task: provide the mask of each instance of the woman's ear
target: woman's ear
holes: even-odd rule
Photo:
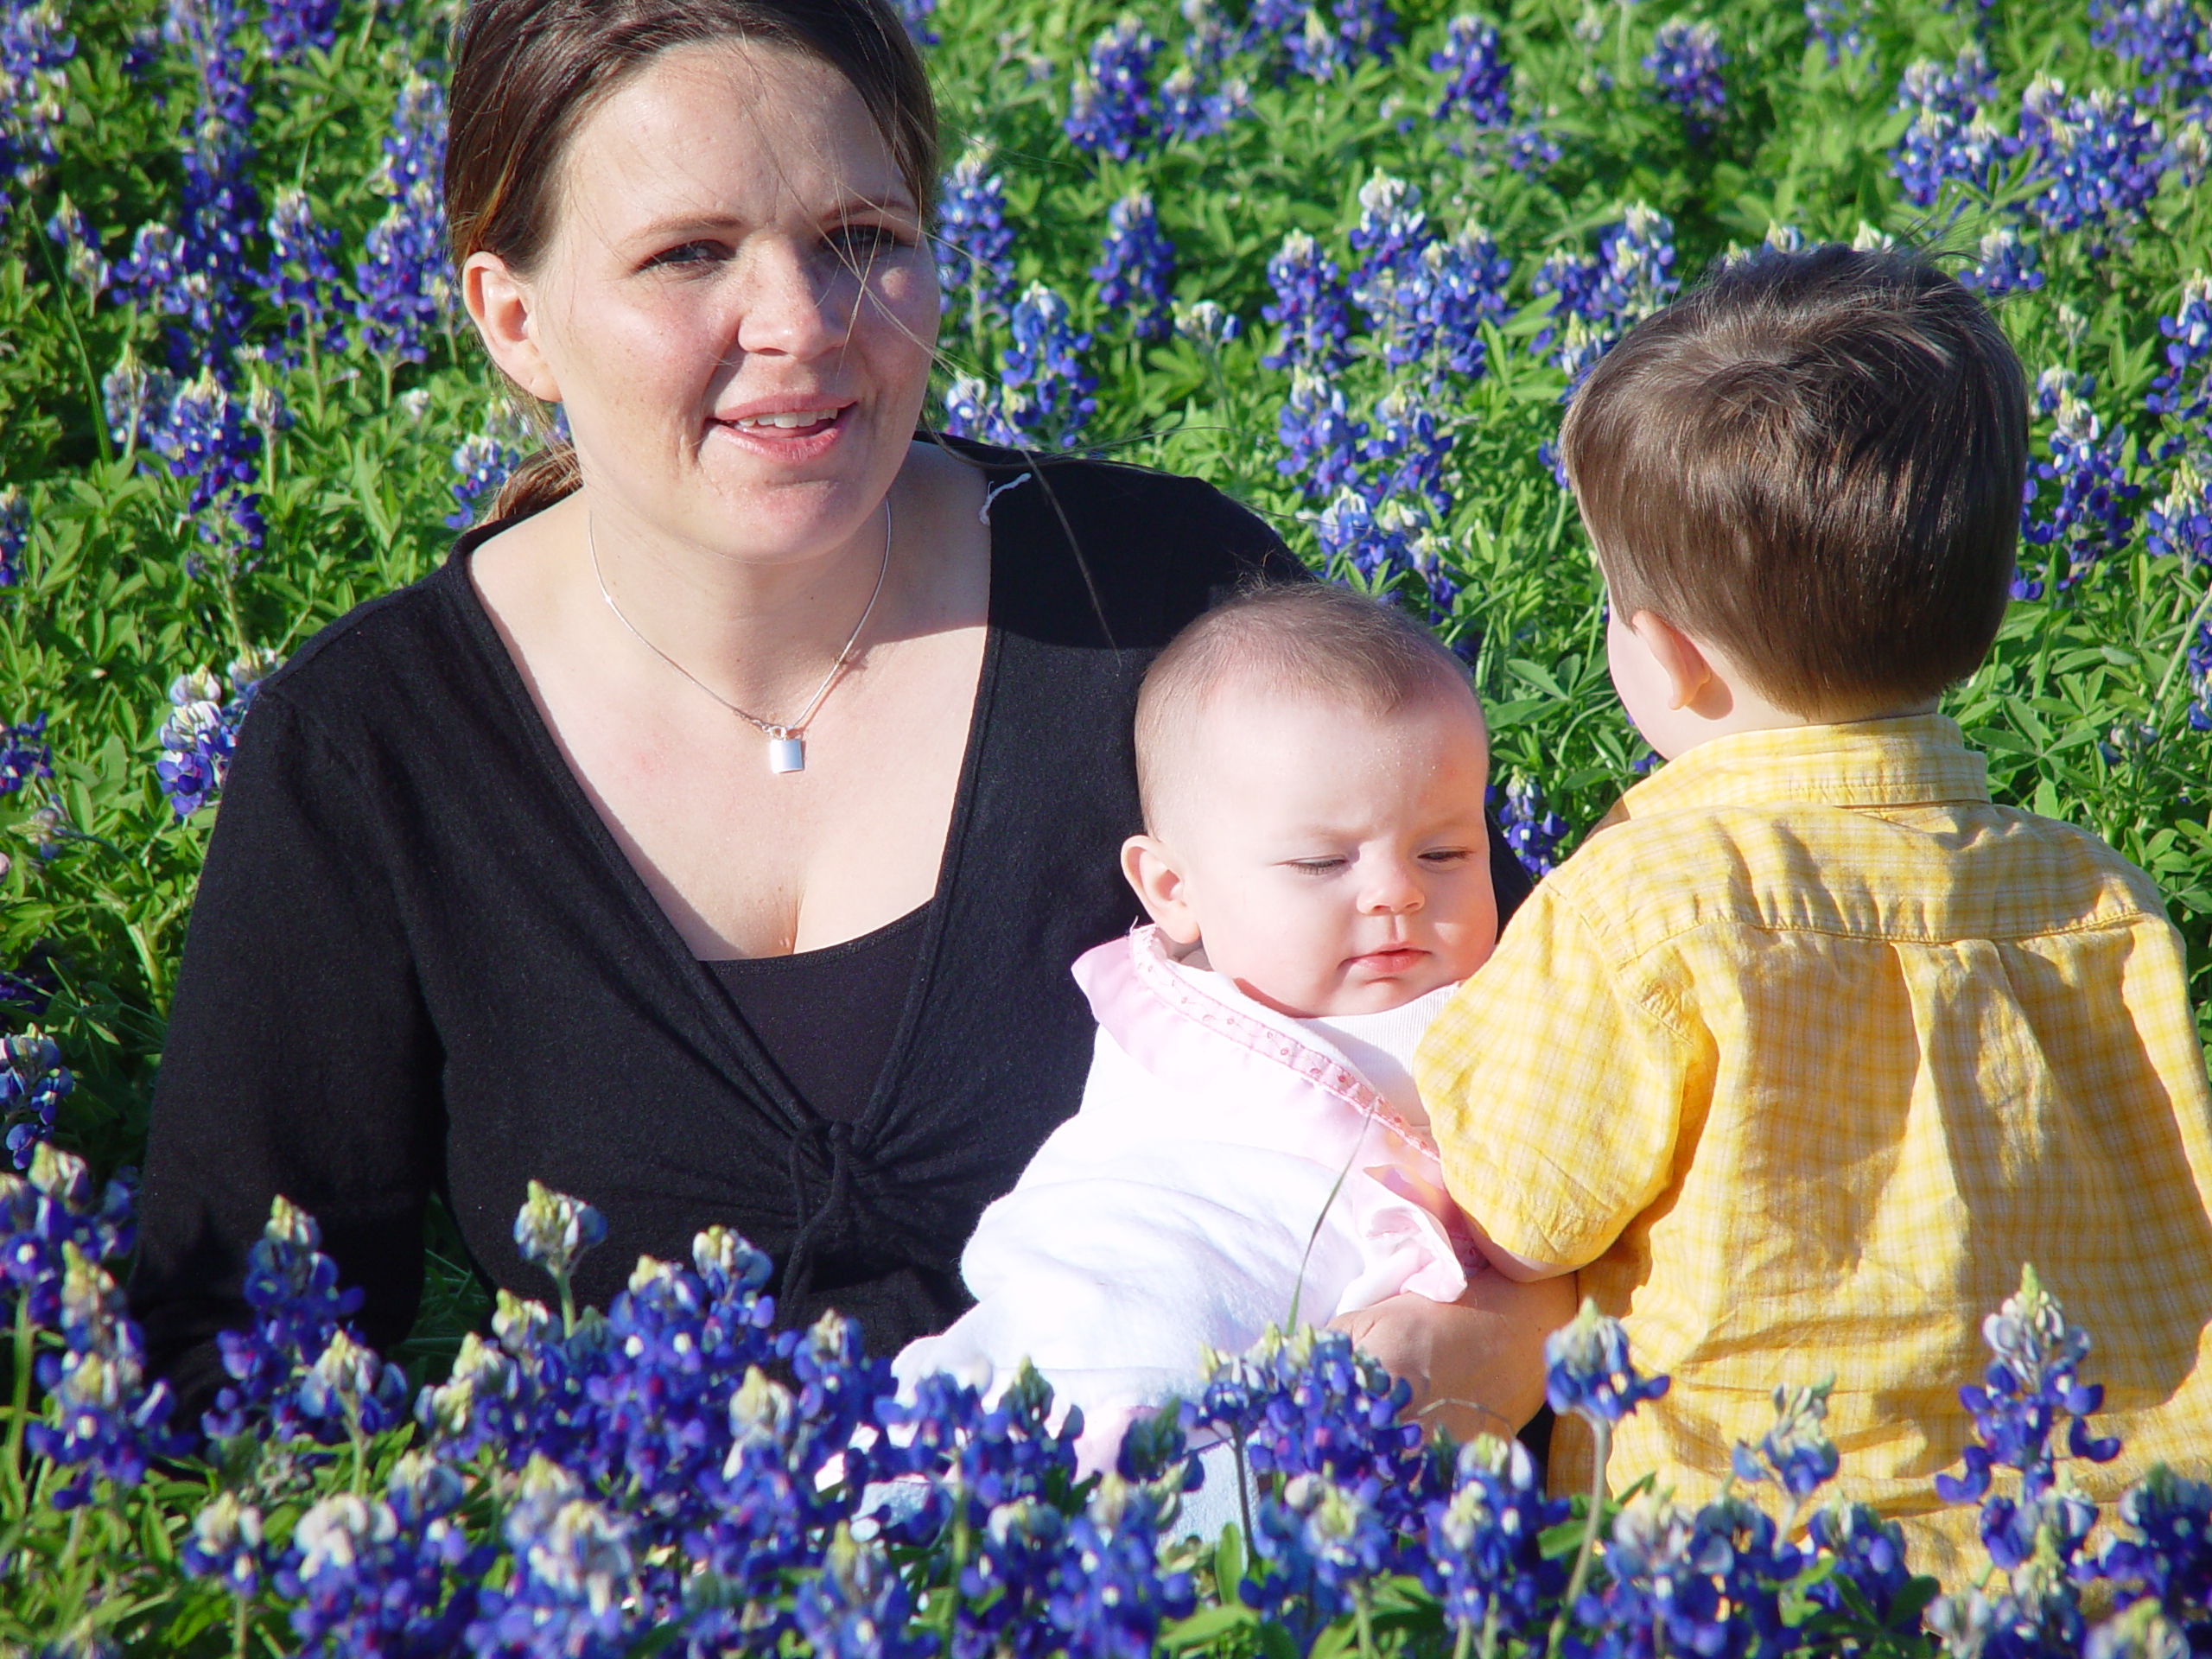
[[[469,256],[461,270],[461,299],[493,361],[512,382],[531,396],[547,404],[561,402],[559,385],[534,336],[535,294],[497,255],[481,250]]]
[[[1122,872],[1151,918],[1176,944],[1186,945],[1198,943],[1200,934],[1197,918],[1188,899],[1188,884],[1168,846],[1150,835],[1138,835],[1126,839],[1122,850]]]

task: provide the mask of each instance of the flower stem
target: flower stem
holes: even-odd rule
[[[245,1659],[248,1637],[248,1599],[244,1593],[233,1592],[232,1638],[232,1659]]]
[[[27,1289],[17,1300],[12,1356],[12,1395],[4,1452],[0,1453],[10,1491],[20,1503],[25,1491],[21,1459],[29,1402],[35,1332],[30,1316],[29,1296]]]
[[[1353,1597],[1355,1619],[1361,1659],[1376,1659],[1368,1597],[1368,1586],[1363,1582],[1354,1589]]]
[[[1482,1635],[1478,1652],[1478,1659],[1495,1659],[1498,1631],[1498,1605],[1496,1594],[1492,1593],[1487,1599]]]
[[[1606,1489],[1605,1472],[1609,1454],[1611,1424],[1601,1418],[1592,1418],[1594,1471],[1585,1528],[1573,1572],[1548,1637],[1547,1653],[1554,1656],[1560,1653],[1568,1620],[1586,1584],[1603,1516]]]

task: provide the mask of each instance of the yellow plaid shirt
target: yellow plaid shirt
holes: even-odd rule
[[[1988,1364],[1979,1327],[2032,1263],[2094,1344],[2082,1379],[2107,1385],[2099,1430],[2127,1437],[2120,1462],[2076,1472],[2101,1502],[2160,1459],[2202,1476],[2212,1454],[2212,1096],[2186,991],[2182,944],[2150,880],[2088,833],[1989,802],[1984,764],[1948,719],[1932,715],[1729,736],[1697,747],[1631,790],[1582,849],[1544,881],[1426,1036],[1415,1065],[1454,1197],[1499,1245],[1527,1259],[1580,1270],[1581,1289],[1626,1324],[1639,1370],[1671,1375],[1672,1391],[1620,1427],[1607,1474],[1616,1487],[1650,1469],[1686,1503],[1709,1497],[1727,1471],[1731,1446],[1771,1427],[1773,1388],[1835,1376],[1827,1425],[1843,1458],[1837,1490],[1904,1522],[1916,1566],[1943,1573],[1973,1535],[1971,1511],[1942,1513],[1930,1487],[1971,1437],[1956,1392]],[[1554,1490],[1587,1490],[1592,1446],[1579,1422],[1555,1435]]]

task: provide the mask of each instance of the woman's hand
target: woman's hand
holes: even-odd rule
[[[1408,1412],[1429,1433],[1442,1427],[1463,1441],[1483,1433],[1509,1437],[1533,1416],[1544,1400],[1544,1337],[1572,1318],[1576,1306],[1576,1281],[1572,1274],[1532,1283],[1517,1283],[1487,1268],[1475,1274],[1458,1302],[1442,1305],[1410,1293],[1342,1316],[1331,1322],[1413,1389]]]

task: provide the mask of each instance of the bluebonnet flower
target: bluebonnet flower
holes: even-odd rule
[[[1279,474],[1299,478],[1310,499],[1325,500],[1357,484],[1358,478],[1357,452],[1368,428],[1350,416],[1341,385],[1316,371],[1301,366],[1294,369],[1290,394],[1278,414],[1278,435],[1285,452],[1276,463]]]
[[[20,1033],[0,1037],[0,1121],[8,1124],[5,1143],[15,1169],[29,1169],[38,1147],[51,1138],[60,1101],[74,1090],[74,1077],[61,1063],[58,1045],[34,1027]]]
[[[1646,1379],[1635,1370],[1629,1358],[1625,1332],[1618,1320],[1600,1314],[1592,1300],[1586,1298],[1575,1319],[1547,1337],[1544,1351],[1547,1367],[1547,1400],[1555,1413],[1573,1413],[1593,1423],[1616,1424],[1644,1401],[1662,1397],[1670,1382],[1665,1376]]]
[[[1512,169],[1531,177],[1541,177],[1560,161],[1564,151],[1541,122],[1531,121],[1514,129],[1508,137],[1507,160]]]
[[[1517,774],[1502,787],[1494,784],[1489,787],[1487,804],[1497,822],[1506,845],[1532,878],[1541,879],[1557,867],[1556,852],[1568,829],[1565,821],[1547,807],[1541,791],[1533,780]]]
[[[245,1331],[225,1331],[217,1337],[224,1370],[229,1379],[202,1420],[202,1430],[211,1440],[232,1440],[268,1413],[273,1439],[289,1439],[306,1432],[295,1395],[298,1378],[321,1357],[333,1338],[360,1306],[363,1294],[357,1288],[339,1288],[335,1263],[320,1251],[320,1230],[314,1218],[280,1196],[273,1201],[262,1237],[250,1249],[242,1293],[253,1318]]]
[[[911,1617],[912,1600],[899,1575],[876,1545],[855,1541],[846,1526],[840,1522],[825,1553],[821,1573],[803,1583],[794,1601],[793,1616],[808,1650],[823,1659],[925,1659],[938,1648],[932,1634],[916,1629]]]
[[[1433,295],[1438,272],[1425,257],[1434,241],[1420,206],[1419,190],[1390,175],[1377,173],[1359,192],[1360,218],[1350,234],[1351,246],[1361,257],[1352,278],[1351,297],[1370,319],[1379,353],[1387,363],[1400,366],[1426,356],[1436,329]]]
[[[2196,695],[2185,716],[2192,730],[2212,731],[2212,622],[2197,626],[2185,651],[2184,665]]]
[[[1258,1577],[1249,1576],[1237,1586],[1240,1599],[1287,1628],[1298,1651],[1305,1651],[1322,1628],[1349,1608],[1360,1587],[1381,1573],[1394,1552],[1394,1537],[1372,1503],[1363,1493],[1314,1473],[1300,1473],[1285,1483],[1281,1496],[1262,1494],[1250,1546],[1267,1570]]]
[[[240,1502],[236,1493],[225,1490],[200,1509],[179,1550],[179,1564],[188,1579],[216,1580],[237,1598],[250,1599],[259,1590],[268,1564],[262,1515],[258,1507]]]
[[[2060,588],[2071,588],[2101,558],[2126,544],[2133,518],[2128,505],[2140,490],[2125,477],[2122,433],[2107,433],[2088,401],[2094,382],[2063,369],[2045,370],[2036,385],[2035,403],[2037,412],[2053,418],[2049,461],[2036,464],[2037,489],[2022,507],[2022,537],[2032,546],[2051,548],[2060,563]],[[2037,516],[2045,483],[2056,484],[2056,497],[2045,516]]]
[[[1105,311],[1128,315],[1132,332],[1138,339],[1159,339],[1170,331],[1170,286],[1174,267],[1173,248],[1160,228],[1150,193],[1138,188],[1122,197],[1109,209],[1099,262],[1088,272],[1099,284],[1099,303]]]
[[[1986,232],[1978,244],[1975,264],[1960,273],[1961,283],[1994,299],[2013,292],[2031,291],[2043,287],[2045,278],[2040,269],[2037,245],[2022,239],[2018,232],[2008,227]]]
[[[103,256],[99,236],[82,211],[65,194],[44,226],[48,238],[62,251],[62,266],[68,278],[87,292],[88,304],[94,307],[111,283],[111,267]]]
[[[1755,1447],[1738,1441],[1732,1451],[1732,1467],[1738,1478],[1754,1484],[1771,1479],[1800,1503],[1835,1475],[1840,1466],[1840,1453],[1823,1427],[1834,1379],[1832,1376],[1819,1383],[1795,1388],[1778,1386],[1772,1394],[1777,1421]]]
[[[1161,135],[1170,142],[1196,143],[1222,131],[1249,105],[1249,88],[1242,79],[1231,78],[1211,86],[1201,72],[1187,62],[1178,66],[1161,79],[1157,94],[1157,127]]]
[[[1616,1516],[1602,1550],[1608,1580],[1600,1593],[1580,1599],[1575,1617],[1597,1630],[1592,1652],[1607,1656],[1676,1652],[1719,1655],[1777,1651],[1787,1643],[1777,1583],[1795,1575],[1798,1552],[1777,1540],[1774,1521],[1742,1500],[1722,1497],[1695,1511],[1648,1491],[1630,1497]]]
[[[1897,106],[1913,118],[1892,155],[1892,169],[1907,200],[1920,207],[1932,206],[1945,182],[1959,181],[1978,189],[1986,189],[1992,168],[2018,151],[2018,144],[1991,125],[1987,112],[1996,90],[1995,76],[1980,47],[1969,44],[1949,67],[1927,59],[1909,65],[1899,82]]]
[[[1005,417],[997,389],[976,376],[957,374],[944,394],[943,428],[948,434],[984,442],[1017,447],[1022,441],[1022,434]]]
[[[156,763],[156,779],[178,819],[187,818],[218,797],[233,753],[237,734],[260,683],[280,664],[274,652],[253,647],[228,664],[229,695],[226,701],[223,683],[206,670],[178,676],[171,683],[168,694],[171,709],[156,735],[163,754]]]
[[[2088,0],[2091,43],[2108,49],[2132,64],[2138,76],[2147,85],[2184,99],[2212,88],[2212,48],[2207,20],[2191,0]]]
[[[271,0],[263,28],[271,60],[282,62],[297,57],[308,48],[328,51],[335,42],[338,0]]]
[[[260,217],[258,199],[251,182],[253,109],[245,75],[243,10],[237,0],[171,0],[163,27],[165,37],[186,48],[198,73],[197,103],[184,160],[184,183],[170,257],[148,258],[144,229],[126,267],[118,267],[117,278],[153,308],[182,323],[166,331],[170,367],[181,372],[196,364],[225,364],[242,337],[251,308],[240,286],[245,243]]]
[[[270,251],[268,265],[257,279],[266,299],[285,313],[285,335],[288,340],[308,339],[319,351],[334,352],[343,349],[346,337],[341,321],[341,277],[333,256],[339,242],[336,232],[319,223],[304,192],[289,188],[279,193],[266,226]]]
[[[124,1297],[107,1272],[72,1241],[62,1243],[58,1322],[66,1351],[40,1356],[35,1367],[36,1380],[46,1396],[46,1422],[30,1424],[26,1436],[32,1453],[72,1472],[48,1495],[56,1510],[70,1510],[89,1500],[92,1481],[102,1477],[121,1487],[142,1481],[149,1460],[181,1452],[183,1443],[166,1427],[175,1402],[166,1380],[146,1384],[143,1335],[125,1311]]]
[[[41,712],[27,721],[13,725],[0,725],[0,797],[15,792],[30,784],[52,779],[51,749],[44,736],[48,717]]]
[[[289,1618],[295,1633],[316,1651],[332,1654],[441,1655],[457,1651],[478,1608],[478,1586],[495,1553],[489,1546],[472,1545],[454,1513],[465,1491],[461,1477],[421,1452],[410,1452],[395,1463],[380,1498],[343,1493],[324,1497],[299,1518],[275,1577],[280,1591],[298,1601]]]
[[[114,441],[128,451],[164,426],[175,393],[175,380],[165,370],[144,368],[130,346],[126,345],[115,367],[102,378],[101,389],[104,415]]]
[[[1412,565],[1411,536],[1420,522],[1402,503],[1384,500],[1378,507],[1356,488],[1343,486],[1315,520],[1316,540],[1325,568],[1335,569],[1340,565],[1371,581],[1385,578]]]
[[[458,507],[443,520],[449,529],[464,529],[475,521],[479,503],[495,494],[524,457],[520,450],[495,434],[485,433],[466,439],[454,452],[450,462],[458,480],[450,487]]]
[[[1426,399],[1401,386],[1390,389],[1376,403],[1367,439],[1362,448],[1363,458],[1372,464],[1370,486],[1377,496],[1400,500],[1417,518],[1440,525],[1449,515],[1452,499],[1442,479],[1443,465],[1453,442],[1450,432],[1440,428]]]
[[[1544,1554],[1542,1533],[1570,1517],[1570,1503],[1548,1497],[1529,1452],[1519,1442],[1485,1437],[1458,1450],[1455,1487],[1449,1497],[1433,1500],[1427,1507],[1426,1548],[1417,1557],[1416,1570],[1441,1605],[1446,1622],[1456,1631],[1478,1635],[1488,1627],[1496,1641],[1531,1633],[1567,1580],[1565,1563]]]
[[[512,1234],[521,1258],[543,1268],[554,1280],[563,1301],[566,1328],[573,1332],[575,1318],[570,1286],[574,1268],[582,1255],[604,1241],[607,1228],[601,1214],[586,1202],[550,1190],[533,1179],[527,1184],[525,1202],[518,1210]]]
[[[1643,60],[1643,67],[1653,78],[1655,89],[1661,100],[1675,105],[1682,113],[1687,131],[1694,138],[1706,136],[1726,111],[1726,96],[1721,72],[1727,60],[1714,24],[1706,22],[1692,22],[1677,17],[1659,26],[1650,51]]]
[[[2103,232],[2127,229],[2157,191],[2172,161],[2155,118],[2126,95],[2105,88],[2069,98],[2061,82],[2039,75],[2023,95],[2018,144],[2033,156],[2034,175],[2044,188],[2027,202],[2027,210],[2050,232],[2063,232],[2085,229]]]
[[[1086,68],[1077,73],[1062,128],[1078,150],[1103,152],[1116,160],[1126,160],[1155,133],[1155,110],[1148,77],[1161,44],[1131,17],[1124,17],[1096,36],[1089,51]]]
[[[950,312],[964,291],[971,328],[980,328],[984,321],[1004,315],[1010,302],[1014,279],[1013,232],[1004,223],[1005,201],[1001,177],[988,171],[988,150],[981,142],[971,143],[948,172],[941,187],[938,231],[935,246],[943,308]]]
[[[1440,49],[1428,58],[1428,68],[1445,79],[1433,118],[1440,120],[1453,113],[1464,114],[1479,127],[1502,127],[1509,122],[1511,69],[1500,55],[1498,34],[1495,27],[1478,16],[1463,14],[1451,19]]]
[[[1080,355],[1091,344],[1090,336],[1073,328],[1066,302],[1044,283],[1033,283],[1014,307],[1009,322],[1014,343],[1002,355],[1001,411],[1014,429],[1049,447],[1063,447],[1071,441],[1096,408],[1096,378],[1084,367]]]
[[[11,206],[10,186],[28,195],[36,192],[57,157],[54,139],[62,123],[61,97],[66,86],[67,65],[75,54],[75,37],[66,32],[62,9],[52,0],[35,4],[11,4],[0,13],[0,213]]]
[[[1425,322],[1428,330],[1428,348],[1438,353],[1445,367],[1455,373],[1477,377],[1484,371],[1487,346],[1481,330],[1484,323],[1502,321],[1508,310],[1507,288],[1511,266],[1488,231],[1478,226],[1469,226],[1447,243],[1433,243],[1422,253],[1427,288]]]
[[[1630,327],[1662,308],[1678,290],[1671,220],[1639,202],[1627,208],[1621,222],[1601,233],[1595,257],[1560,251],[1547,259],[1532,282],[1532,294],[1554,296],[1547,324],[1532,340],[1531,350],[1540,355],[1548,353],[1568,378],[1568,396],[1597,361]]]
[[[465,1631],[468,1650],[480,1656],[556,1653],[586,1659],[626,1652],[624,1602],[635,1578],[628,1517],[589,1500],[574,1476],[543,1457],[533,1457],[523,1471],[516,1500],[502,1527],[516,1569],[505,1589],[481,1592],[479,1617]]]
[[[1963,1452],[1964,1475],[1937,1475],[1935,1490],[1947,1503],[1980,1503],[1980,1533],[1994,1562],[2010,1571],[2046,1547],[2055,1548],[2062,1564],[2076,1554],[2095,1516],[2094,1508],[2065,1484],[2056,1465],[2061,1454],[2103,1463],[2118,1454],[2120,1441],[2092,1435],[2086,1421],[2102,1403],[2103,1389],[2080,1382],[2077,1371],[2089,1348],[2088,1336],[2068,1323],[2057,1302],[2044,1291],[2032,1267],[2024,1267],[2020,1289],[1983,1322],[1983,1338],[1994,1357],[1981,1386],[1962,1387],[1959,1396],[1974,1422],[1977,1440]],[[2018,1498],[1994,1492],[1990,1473],[1997,1465],[2020,1471]],[[2050,1444],[2062,1418],[2068,1421],[2063,1454]]]
[[[51,1327],[60,1319],[67,1249],[90,1262],[107,1261],[127,1253],[135,1241],[132,1188],[119,1177],[96,1189],[83,1160],[42,1141],[35,1144],[26,1176],[0,1173],[0,1285],[24,1302],[33,1325]]]
[[[254,490],[262,444],[249,429],[238,402],[208,366],[200,374],[170,397],[159,425],[144,434],[155,453],[167,461],[170,476],[191,482],[185,509],[202,541],[223,549],[258,550],[265,534],[259,493]]]
[[[29,537],[30,523],[29,506],[19,486],[10,485],[0,487],[0,588],[13,586],[22,579],[21,559]]]
[[[440,182],[445,147],[446,112],[443,92],[436,84],[416,73],[401,89],[372,188],[392,204],[367,235],[364,258],[355,267],[356,306],[362,341],[370,350],[392,361],[423,362],[427,356],[426,335],[438,324],[451,291],[446,267],[446,230]]]
[[[1844,55],[1856,58],[1867,48],[1862,25],[1867,19],[1866,0],[1805,0],[1802,8],[1811,37],[1822,46],[1828,67],[1835,67]]]
[[[1240,320],[1211,300],[1201,300],[1192,303],[1174,302],[1170,309],[1173,332],[1205,350],[1217,353],[1240,333]]]
[[[2081,1650],[2083,1659],[2188,1659],[2194,1649],[2183,1628],[2155,1603],[2145,1601],[2134,1604],[2088,1631]]]
[[[2208,364],[2212,364],[2212,279],[2199,272],[2187,278],[2173,316],[2160,315],[2157,327],[2167,343],[2164,350],[2164,370],[2152,379],[2145,401],[2147,410],[2180,423],[2202,422],[2212,410],[2212,375],[2208,375]]]
[[[2107,1539],[2096,1563],[2096,1576],[2114,1586],[2116,1600],[2122,1605],[2145,1599],[2176,1616],[2212,1604],[2212,1485],[2181,1476],[2162,1465],[2155,1466],[2120,1499],[2119,1516],[2128,1532]]]
[[[893,0],[893,6],[916,46],[926,47],[937,44],[938,38],[927,22],[936,7],[937,0]]]
[[[1247,45],[1266,56],[1287,61],[1289,70],[1318,81],[1328,81],[1340,71],[1351,69],[1361,56],[1385,57],[1398,40],[1394,22],[1383,0],[1337,0],[1326,12],[1319,0],[1256,0],[1248,12]]]
[[[1894,1605],[1911,1591],[1914,1579],[1906,1564],[1902,1529],[1863,1504],[1833,1503],[1813,1512],[1807,1525],[1807,1542],[1815,1557],[1834,1563],[1828,1574],[1815,1579],[1806,1592],[1815,1605],[1834,1611],[1848,1605],[1846,1586],[1880,1624],[1891,1624]]]
[[[1262,359],[1268,368],[1304,367],[1325,375],[1345,361],[1344,344],[1350,332],[1344,290],[1337,267],[1306,232],[1293,231],[1268,264],[1267,273],[1274,300],[1262,309],[1262,318],[1281,330],[1277,351]]]
[[[2212,563],[2212,486],[2186,456],[2176,463],[2166,495],[2145,513],[2146,547],[2153,556],[2178,556],[2185,567],[2199,563]]]

